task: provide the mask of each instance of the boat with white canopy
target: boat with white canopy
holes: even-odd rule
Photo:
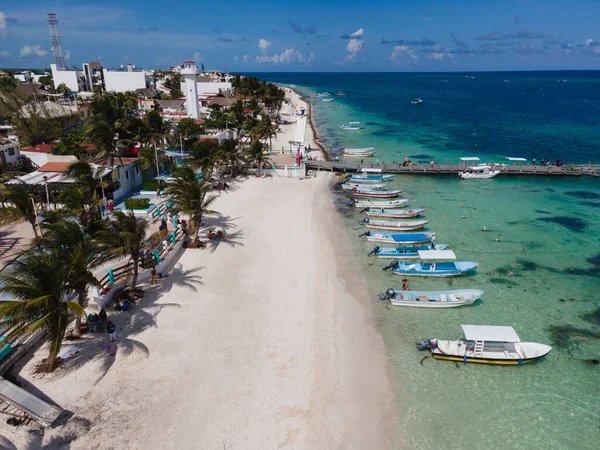
[[[472,289],[437,291],[406,291],[389,289],[378,297],[382,300],[390,300],[391,304],[395,306],[401,306],[423,308],[449,308],[473,304],[476,301],[483,295],[484,291]]]
[[[424,213],[425,209],[421,208],[409,209],[391,209],[369,208],[364,208],[366,209],[360,212],[364,211],[368,217],[378,217],[394,219],[403,218],[412,218],[417,217]]]
[[[425,220],[407,221],[395,221],[373,220],[366,217],[362,221],[366,226],[367,228],[396,231],[410,231],[422,229],[429,222]]]
[[[460,157],[461,163],[462,164],[466,165],[469,164],[477,164],[480,159],[479,157]]]
[[[353,149],[349,148],[343,148],[342,151],[347,155],[356,154],[360,154],[368,152],[373,152],[375,149],[375,147],[367,147],[365,148],[357,148]]]
[[[381,201],[366,199],[355,199],[353,203],[355,207],[365,208],[369,208],[373,207],[378,208],[401,208],[407,204],[409,200],[407,199],[381,200]]]
[[[391,175],[384,175],[381,168],[363,168],[361,171],[363,175],[352,174],[349,179],[350,181],[362,183],[374,183],[387,181],[391,181],[394,177]]]
[[[413,246],[431,243],[435,243],[435,233],[401,233],[401,234],[382,231],[375,231],[369,230],[359,235],[359,237],[366,236],[368,241],[390,243],[398,245]]]
[[[349,157],[369,157],[375,155],[375,151],[369,150],[368,151],[360,152],[358,152],[344,153],[344,156]]]
[[[420,350],[429,349],[435,359],[478,363],[504,365],[520,365],[538,360],[551,353],[552,347],[548,345],[531,342],[522,342],[512,326],[461,325],[464,335],[464,339],[452,340],[445,340],[431,339],[417,344]]]
[[[399,275],[408,276],[439,277],[450,277],[464,275],[476,272],[479,264],[469,261],[456,261],[456,256],[452,250],[424,250],[419,252],[419,257],[423,262],[408,263],[398,262],[394,266],[394,273]]]
[[[494,166],[482,165],[468,167],[465,171],[458,173],[460,178],[465,179],[485,179],[492,178],[500,174],[500,170],[496,170]]]

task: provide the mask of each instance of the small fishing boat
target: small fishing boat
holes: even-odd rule
[[[419,104],[423,102],[423,100],[419,98],[416,98],[411,101],[412,104]]]
[[[388,208],[401,208],[407,204],[409,200],[407,199],[400,199],[388,200],[376,201],[368,199],[354,199],[354,203],[352,203],[355,207],[359,207],[366,208],[370,209],[372,207],[379,208],[383,207]]]
[[[370,208],[370,207],[360,212],[365,212],[368,217],[378,217],[394,219],[397,218],[412,218],[417,217],[424,213],[425,209],[421,208],[411,209],[388,209]]]
[[[419,251],[419,259],[431,262],[413,263],[409,263],[399,262],[394,269],[394,273],[399,275],[408,276],[441,277],[451,277],[475,273],[478,267],[478,263],[467,261],[455,261],[456,257],[452,250],[427,250],[423,251]]]
[[[409,260],[419,260],[418,250],[444,250],[450,247],[446,244],[438,244],[436,245],[429,243],[425,245],[408,246],[384,247],[375,246],[372,251],[368,254],[369,256],[373,254],[379,258]],[[388,268],[392,268],[391,264]]]
[[[352,125],[358,125],[362,122],[356,121],[350,121],[349,124]]]
[[[435,233],[404,233],[400,234],[381,231],[375,231],[369,230],[359,235],[361,237],[366,236],[368,241],[391,243],[399,245],[415,246],[420,244],[431,243],[435,243]]]
[[[482,296],[485,291],[472,289],[439,291],[405,291],[389,289],[378,297],[382,300],[390,300],[391,304],[395,306],[402,306],[424,308],[449,308],[472,304]]]
[[[339,91],[334,94],[337,96],[344,96],[347,94],[343,93],[345,92]]]
[[[531,342],[522,342],[513,327],[507,326],[461,325],[464,335],[464,339],[450,340],[429,339],[416,345],[419,350],[430,349],[432,356],[436,359],[464,362],[465,364],[469,362],[477,363],[503,365],[520,365],[538,360],[551,353],[552,347],[548,345]]]
[[[352,190],[356,188],[356,189],[361,190],[382,190],[386,188],[386,184],[362,184],[345,182],[341,184],[343,190]]]
[[[373,151],[367,151],[362,153],[355,152],[357,153],[345,153],[344,156],[349,157],[370,157],[374,155],[376,153]]]
[[[342,125],[340,128],[340,129],[345,130],[359,130],[363,128],[362,126],[354,125]]]
[[[397,231],[411,231],[421,229],[429,222],[424,220],[414,221],[393,221],[373,220],[368,218],[364,218],[362,222],[366,225],[367,228]]]
[[[403,190],[381,190],[379,191],[362,189],[364,190],[352,189],[352,195],[356,197],[362,197],[385,198],[390,198],[397,197]]]
[[[492,178],[498,175],[501,172],[492,166],[484,165],[476,166],[468,167],[466,171],[458,173],[459,177],[463,179],[485,179]]]
[[[350,175],[349,180],[353,182],[364,183],[375,183],[387,181],[391,181],[394,177],[391,175],[386,175],[382,174],[382,169],[378,168],[362,168],[362,175],[354,174]],[[370,174],[376,174],[374,175],[368,175]]]
[[[329,102],[333,101],[333,98],[332,98],[326,97],[328,98],[324,98],[320,101],[325,102]]]
[[[342,149],[345,155],[360,153],[370,152],[375,150],[375,147],[368,147],[366,148],[358,148],[354,149],[348,148],[344,148]]]

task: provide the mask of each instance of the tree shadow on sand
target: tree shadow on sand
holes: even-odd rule
[[[214,253],[220,245],[227,245],[231,247],[244,246],[244,245],[241,241],[243,238],[243,232],[244,231],[240,230],[233,233],[227,233],[225,239],[225,240],[218,241],[212,240],[207,242],[207,247],[210,253]]]
[[[133,338],[143,332],[151,328],[158,328],[157,317],[164,308],[180,308],[180,303],[157,303],[164,293],[169,292],[174,285],[180,286],[193,291],[197,291],[197,285],[202,284],[201,277],[195,273],[201,271],[201,267],[183,271],[181,264],[177,264],[166,277],[160,280],[154,285],[146,284],[141,286],[145,289],[145,294],[130,311],[107,311],[109,318],[115,325],[117,329],[117,342],[109,342],[107,332],[88,333],[78,340],[64,342],[61,354],[69,354],[61,368],[50,374],[39,376],[63,377],[91,362],[98,362],[98,377],[94,384],[96,384],[106,376],[114,364],[117,351],[121,357],[136,355],[148,357],[151,352],[145,344]]]
[[[233,222],[240,218],[238,217],[234,218],[230,216],[213,216],[209,217],[204,218],[202,226],[207,229],[214,228],[219,228],[225,231],[236,229],[237,225]]]

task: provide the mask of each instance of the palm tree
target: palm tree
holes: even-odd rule
[[[113,215],[114,219],[108,226],[107,230],[98,232],[98,237],[106,248],[109,255],[113,257],[129,257],[133,263],[133,270],[134,272],[131,287],[135,288],[137,283],[139,263],[139,255],[146,245],[146,235],[149,225],[146,219],[137,220],[132,212],[127,214],[120,211],[116,211]]]
[[[5,194],[3,199],[9,204],[0,208],[0,224],[13,224],[24,221],[28,221],[32,227],[36,240],[39,236],[36,225],[38,220],[35,208],[31,194],[26,190],[24,186],[16,185],[5,189]]]
[[[9,327],[19,327],[8,336],[9,341],[21,335],[30,335],[42,330],[48,331],[46,339],[50,343],[49,356],[45,364],[47,371],[52,371],[55,367],[57,359],[71,314],[85,315],[85,311],[77,302],[65,301],[65,296],[71,288],[68,283],[71,267],[64,263],[63,256],[57,249],[49,249],[45,250],[38,248],[28,253],[24,258],[13,261],[9,270],[0,273],[0,292],[10,295],[17,300],[3,302],[0,306],[0,316]]]
[[[67,286],[76,292],[78,297],[78,303],[83,309],[86,305],[88,284],[99,284],[91,270],[102,264],[109,258],[100,246],[99,242],[95,240],[74,222],[56,217],[54,222],[45,222],[43,244],[48,248],[55,248],[61,255],[61,259],[68,268]],[[80,330],[81,317],[77,316],[75,334],[79,336]]]
[[[260,170],[263,165],[272,165],[273,163],[264,152],[263,145],[259,142],[255,142],[251,145],[248,156],[248,162],[256,164],[258,168],[257,176],[260,176]]]
[[[211,184],[205,179],[197,180],[195,174],[191,168],[184,168],[179,170],[175,177],[175,181],[167,189],[167,194],[171,196],[174,202],[172,211],[180,213],[190,218],[190,224],[195,230],[193,241],[195,242],[198,236],[200,225],[204,216],[209,215],[221,215],[216,211],[208,209],[218,197],[214,195],[209,195],[212,190]]]
[[[232,139],[227,139],[222,142],[219,149],[219,156],[222,163],[226,166],[231,168],[234,176],[244,167],[247,162],[244,156],[238,151],[237,142]]]

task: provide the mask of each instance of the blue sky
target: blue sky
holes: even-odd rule
[[[57,13],[62,43],[69,65],[98,60],[107,68],[130,62],[145,68],[167,68],[188,58],[204,63],[207,68],[246,72],[253,71],[443,71],[478,70],[600,69],[600,0],[505,0],[501,1],[435,0],[390,1],[320,0],[286,1],[264,0],[195,1],[179,0],[173,2],[146,0],[110,1],[29,1],[4,3],[0,8],[0,67],[48,67],[52,60],[46,12]]]

